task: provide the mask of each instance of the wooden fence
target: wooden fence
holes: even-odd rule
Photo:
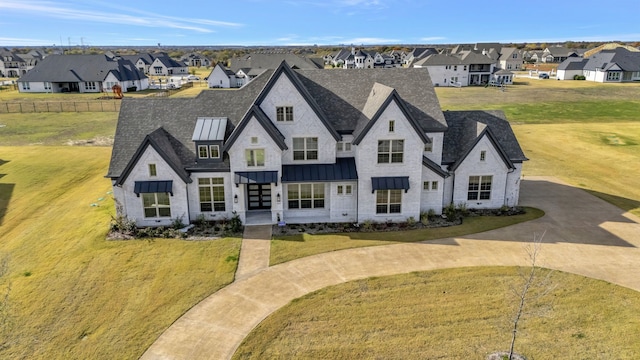
[[[110,101],[60,101],[56,102],[52,101],[34,101],[30,102],[20,101],[14,101],[0,102],[0,113],[29,113],[52,112],[118,112],[120,109],[120,100],[112,100]]]

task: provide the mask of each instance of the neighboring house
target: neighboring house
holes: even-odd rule
[[[236,88],[240,86],[236,74],[221,63],[217,63],[207,78],[208,86],[210,88]]]
[[[198,53],[188,53],[190,54],[186,54],[179,60],[184,63],[185,63],[185,65],[193,67],[207,67],[211,66],[211,61],[203,55]]]
[[[263,73],[267,69],[257,68],[240,68],[236,73],[237,87],[241,87],[248,83],[258,76]]]
[[[117,84],[121,86],[123,92],[144,90],[148,88],[148,78],[133,65],[128,59],[113,59],[103,55],[49,55],[34,68],[18,79],[18,88],[20,92],[31,92],[35,93],[48,92],[73,92],[88,93],[111,92],[112,86]]]
[[[512,71],[518,71],[523,69],[524,59],[522,51],[516,48],[510,47],[502,47],[500,55],[498,59],[498,66],[500,69]]]
[[[491,84],[498,85],[509,85],[513,84],[514,75],[511,71],[502,69],[495,69],[498,70],[494,72],[492,76],[492,80],[490,82]]]
[[[412,51],[405,55],[403,61],[402,59],[402,64],[406,67],[412,67],[414,63],[415,63],[431,55],[438,54],[437,49],[429,47],[420,47],[412,49]]]
[[[312,58],[300,56],[289,52],[270,52],[266,53],[256,52],[257,53],[252,53],[236,58],[229,59],[229,68],[236,73],[241,69],[259,69],[263,70],[268,69],[276,69],[284,60],[294,69],[321,69],[325,67],[321,58]]]
[[[374,56],[362,50],[358,50],[354,52],[354,67],[358,69],[362,69],[367,68],[365,69],[373,68],[374,66]]]
[[[577,57],[580,55],[574,50],[572,50],[565,47],[559,46],[553,46],[547,48],[543,50],[541,62],[548,62],[559,63],[565,60],[570,57]]]
[[[149,74],[157,76],[160,75],[164,76],[179,75],[189,75],[188,66],[183,63],[177,61],[168,56],[160,56],[156,57],[149,67]]]
[[[38,51],[33,50],[25,54],[20,54],[13,52],[6,48],[0,48],[0,77],[18,77],[25,74],[36,66],[38,62],[44,58],[44,55]]]
[[[282,221],[289,223],[327,222],[406,221],[432,209],[438,215],[447,204],[462,204],[470,208],[496,208],[518,204],[522,162],[527,160],[502,112],[474,111],[442,111],[427,71],[423,69],[372,69],[365,71],[295,70],[283,62],[276,70],[267,70],[244,87],[233,91],[207,91],[195,98],[143,99],[125,99],[122,103],[107,177],[111,179],[119,214],[134,220],[140,226],[168,225],[177,217],[186,222],[203,217],[208,220],[229,218],[237,213],[245,224],[264,214],[272,224]]]
[[[640,81],[640,52],[634,51],[630,51],[625,48],[620,47],[613,50],[603,50],[592,55],[588,58],[581,61],[574,60],[570,58],[566,60],[558,66],[558,79],[564,80],[573,79],[573,75],[584,75],[586,80],[604,83]]]
[[[156,53],[142,53],[134,55],[119,55],[112,52],[107,52],[104,54],[110,58],[117,59],[119,58],[129,60],[143,73],[149,75],[151,66],[158,57],[169,57],[166,53],[162,52]]]
[[[485,55],[468,50],[462,50],[455,54],[433,54],[412,64],[414,68],[428,68],[432,82],[434,86],[457,86],[484,85],[490,83],[495,67],[495,61]]]
[[[553,55],[547,53],[546,55],[543,51],[533,51],[529,53],[531,54],[529,60],[536,63],[549,63],[553,62]]]
[[[557,80],[573,80],[575,76],[580,76],[584,75],[584,67],[589,60],[576,57],[571,57],[559,64],[557,68],[557,72],[556,76]]]

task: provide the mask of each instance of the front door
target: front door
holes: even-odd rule
[[[247,184],[248,196],[248,210],[256,210],[271,209],[271,184]]]

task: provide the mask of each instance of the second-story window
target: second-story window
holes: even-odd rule
[[[318,137],[309,137],[307,138],[293,138],[293,160],[318,160]]]
[[[247,166],[249,167],[264,166],[265,158],[265,156],[264,149],[249,149],[245,150],[245,157],[247,162]]]
[[[378,163],[403,163],[404,140],[378,140]]]
[[[154,177],[157,176],[156,164],[151,163],[153,164],[148,164],[149,171],[149,175],[150,177]]]
[[[395,122],[394,120],[390,120],[389,123],[388,127],[389,131],[390,132],[394,132],[395,128]]]
[[[279,106],[281,107],[276,107],[276,120],[279,122],[289,122],[293,121],[293,107],[291,106]]]

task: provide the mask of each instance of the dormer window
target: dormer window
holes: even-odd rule
[[[196,146],[197,159],[202,160],[209,160],[213,162],[218,161],[222,158],[220,150],[224,140],[226,130],[227,118],[206,118],[198,118],[196,124],[192,138]]]
[[[432,152],[433,150],[433,138],[429,137],[427,137],[429,141],[428,143],[425,143],[424,148],[424,152]]]

